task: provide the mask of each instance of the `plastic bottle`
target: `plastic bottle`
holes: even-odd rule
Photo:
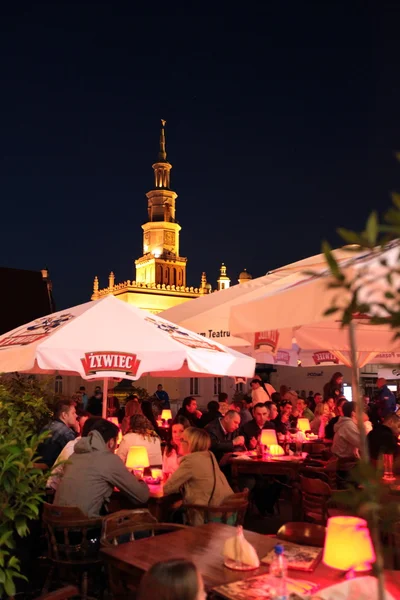
[[[270,583],[275,591],[274,600],[288,600],[287,583],[287,560],[284,555],[284,549],[282,545],[275,545],[275,555],[271,563],[269,572],[270,576]]]

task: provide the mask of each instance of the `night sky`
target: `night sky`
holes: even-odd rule
[[[188,285],[198,286],[203,269],[214,286],[223,261],[233,281],[244,267],[256,277],[271,269],[318,252],[324,237],[337,244],[336,227],[360,229],[371,209],[384,210],[390,204],[389,191],[400,188],[400,167],[393,155],[400,147],[399,105],[400,95],[398,32],[400,11],[395,3],[282,1],[266,3],[264,11],[234,13],[231,2],[214,5],[221,16],[190,14],[190,7],[181,12],[170,3],[159,9],[152,3],[147,15],[135,12],[136,3],[120,2],[90,3],[12,3],[0,13],[0,73],[1,207],[0,266],[37,270],[49,268],[58,309],[89,300],[94,276],[99,275],[101,288],[107,286],[109,270],[114,270],[117,282],[134,278],[134,259],[142,255],[142,225],[148,216],[145,193],[153,187],[152,163],[157,159],[160,118],[167,119],[167,153],[172,166],[172,188],[178,193],[177,218],[182,226],[181,254],[188,257]]]

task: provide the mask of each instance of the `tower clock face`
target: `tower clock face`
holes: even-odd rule
[[[176,244],[175,243],[175,233],[171,231],[166,231],[165,234],[165,244],[172,245]]]

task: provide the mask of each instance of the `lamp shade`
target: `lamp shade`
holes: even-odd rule
[[[126,461],[126,466],[128,469],[132,469],[150,467],[149,462],[148,453],[146,448],[141,446],[131,446],[129,449]]]
[[[299,418],[297,422],[297,428],[301,431],[305,433],[305,432],[310,430],[310,424],[309,419],[305,418]]]
[[[327,527],[323,557],[323,561],[327,566],[344,571],[354,570],[355,571],[365,571],[370,570],[372,564],[375,560],[375,554],[368,529],[367,522],[363,519],[356,517],[346,516],[330,517],[327,523]]]
[[[275,430],[270,429],[268,430],[262,430],[261,435],[261,444],[266,446],[277,445],[277,438]]]
[[[172,413],[170,409],[163,409],[161,415],[161,419],[166,420],[171,420],[172,418]]]

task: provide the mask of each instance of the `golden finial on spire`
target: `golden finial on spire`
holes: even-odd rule
[[[159,161],[166,161],[167,154],[166,153],[166,147],[165,132],[164,128],[166,124],[166,120],[161,119],[162,126],[160,136],[160,144],[159,157]]]
[[[162,127],[165,127],[166,123],[166,120],[161,119]]]
[[[93,293],[96,294],[98,292],[99,288],[99,281],[97,276],[95,276],[93,284]]]

